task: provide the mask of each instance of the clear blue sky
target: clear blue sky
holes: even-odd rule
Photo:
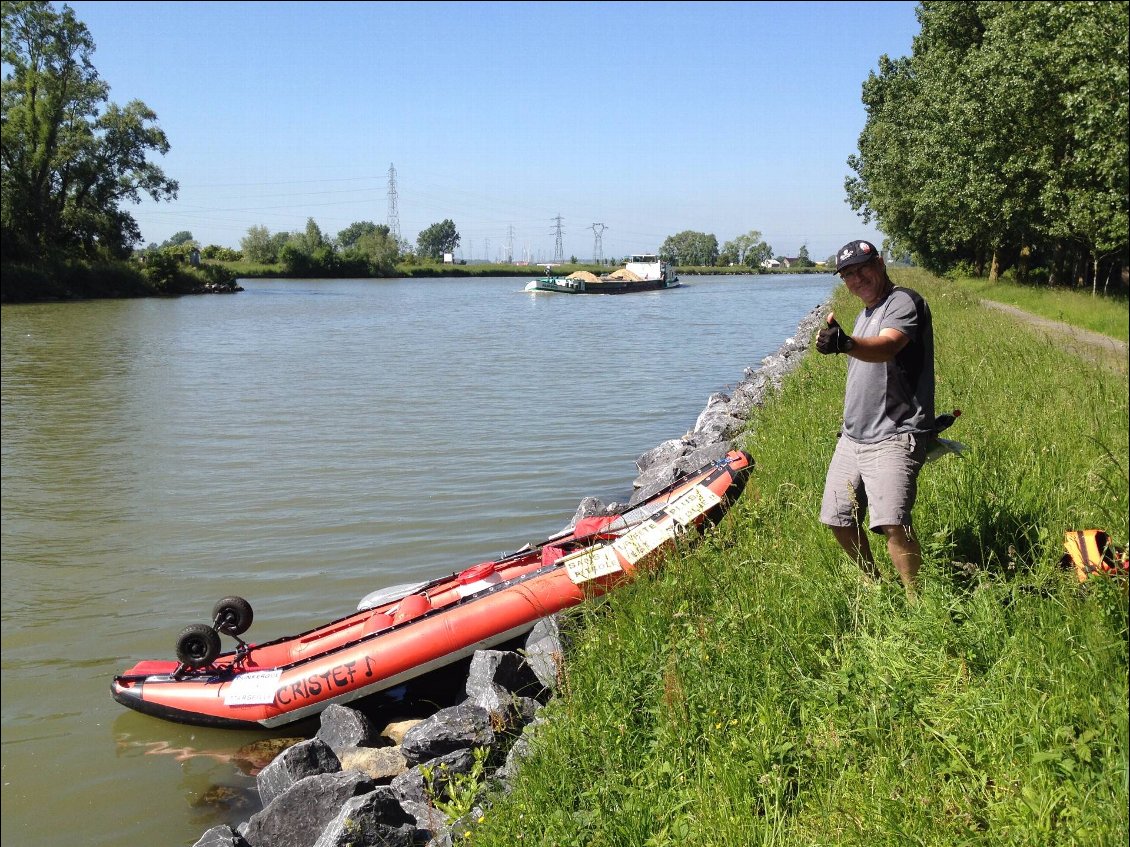
[[[865,119],[860,87],[883,55],[908,56],[917,27],[914,2],[583,3],[129,2],[79,0],[70,4],[95,40],[94,64],[117,104],[139,99],[155,110],[172,150],[155,161],[181,186],[177,201],[129,206],[148,244],[188,229],[201,243],[237,247],[250,226],[302,231],[310,216],[330,236],[356,221],[389,222],[389,165],[395,165],[400,234],[414,243],[419,231],[447,217],[456,222],[463,258],[498,260],[512,233],[514,258],[552,258],[556,216],[561,215],[565,256],[593,257],[595,224],[602,223],[604,257],[656,250],[667,236],[686,230],[712,233],[722,242],[757,229],[778,255],[795,255],[803,243],[817,260],[855,237],[883,238],[846,205],[843,183]]]

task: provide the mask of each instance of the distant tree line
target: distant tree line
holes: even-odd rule
[[[241,242],[241,252],[244,260],[257,264],[279,264],[287,275],[320,277],[349,276],[367,277],[392,276],[399,253],[399,247],[388,226],[376,224],[370,221],[355,222],[338,233],[336,239],[327,238],[313,218],[309,218],[303,231],[270,233],[265,226],[251,226]]]
[[[889,236],[888,249],[910,253],[918,263],[940,274],[953,269],[996,278],[1011,267],[1018,281],[1085,284],[1106,289],[1112,279],[1119,285],[1127,262],[1128,234],[1128,2],[957,2],[920,2],[916,13],[921,26],[909,58],[880,58],[878,68],[862,86],[868,118],[859,140],[859,153],[847,159],[855,175],[844,183],[851,206]]]
[[[790,268],[816,267],[816,263],[811,259],[807,246],[802,244],[796,257],[774,256],[773,248],[764,241],[759,231],[753,230],[724,243],[719,249],[717,237],[712,234],[688,230],[666,238],[659,251],[660,258],[677,266],[722,267],[745,267],[759,271],[769,266],[770,260],[776,259],[779,264],[784,263],[787,257]]]
[[[337,234],[336,238],[327,238],[314,219],[309,218],[304,232],[271,232],[265,226],[251,226],[241,242],[241,254],[246,261],[258,264],[279,264],[287,275],[327,277],[332,276],[386,277],[394,275],[397,262],[413,263],[419,258],[441,261],[445,253],[453,253],[461,240],[453,220],[447,219],[430,226],[420,233],[417,239],[417,251],[413,254],[407,242],[397,240],[388,226],[367,221],[354,222]]]

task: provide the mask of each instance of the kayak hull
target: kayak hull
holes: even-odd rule
[[[578,523],[576,530],[554,536],[543,543],[419,586],[417,591],[375,607],[366,608],[306,632],[260,645],[250,644],[220,655],[206,667],[190,668],[176,661],[144,660],[113,679],[110,692],[118,703],[141,713],[176,722],[224,728],[277,727],[318,714],[331,704],[344,704],[394,687],[407,681],[523,635],[541,619],[596,597],[637,576],[686,533],[718,521],[741,491],[753,463],[748,454],[736,451],[688,476],[628,515]]]

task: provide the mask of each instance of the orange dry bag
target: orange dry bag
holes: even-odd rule
[[[1090,575],[1097,573],[1126,575],[1130,570],[1130,560],[1125,550],[1112,545],[1108,534],[1100,529],[1065,531],[1064,547],[1066,552],[1062,559],[1063,564],[1068,567],[1073,566],[1080,582],[1085,582]]]

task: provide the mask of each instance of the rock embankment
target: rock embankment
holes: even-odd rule
[[[555,616],[537,622],[520,651],[486,650],[475,652],[465,681],[466,699],[425,717],[390,724],[377,733],[364,713],[344,706],[331,706],[322,713],[318,734],[285,750],[259,772],[255,782],[263,808],[237,827],[222,824],[206,831],[193,847],[411,847],[450,847],[473,828],[489,790],[505,791],[536,738],[542,708],[556,692],[565,651]],[[713,393],[691,429],[679,438],[668,440],[639,457],[629,504],[606,504],[591,496],[582,500],[573,519],[621,511],[643,501],[681,477],[728,453],[754,411],[800,362],[825,314],[820,306],[801,320],[794,335],[755,369],[748,369],[731,394]],[[464,815],[452,822],[447,814],[457,804]],[[449,803],[457,794],[464,802]]]
[[[237,827],[225,824],[211,828],[195,843],[195,847],[394,847],[451,845],[453,837],[469,830],[482,807],[472,808],[462,819],[451,822],[442,807],[465,781],[482,797],[487,787],[506,789],[540,722],[538,714],[557,688],[564,650],[555,617],[539,621],[528,635],[521,651],[481,650],[473,656],[465,682],[466,700],[422,718],[396,722],[377,732],[364,712],[333,704],[322,713],[317,735],[286,748],[257,774],[256,785],[263,808]]]

